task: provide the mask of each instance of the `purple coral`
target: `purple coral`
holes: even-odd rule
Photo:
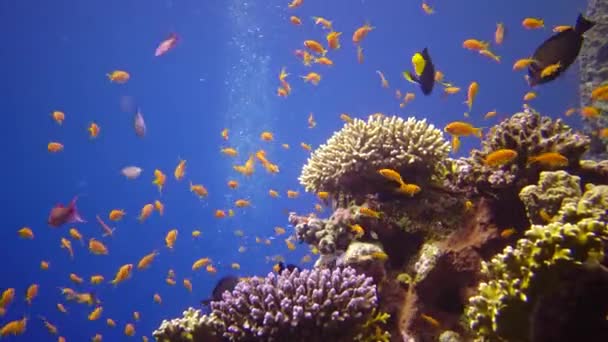
[[[351,341],[359,331],[359,327],[369,318],[373,310],[377,306],[376,287],[370,277],[356,273],[354,269],[347,267],[330,270],[326,268],[290,272],[286,269],[280,276],[270,272],[266,278],[255,277],[248,280],[239,282],[232,292],[224,292],[222,301],[210,302],[215,316],[225,323],[226,329],[223,336],[232,341]]]

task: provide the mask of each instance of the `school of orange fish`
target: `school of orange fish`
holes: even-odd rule
[[[322,66],[334,66],[334,61],[328,56],[331,50],[340,49],[343,32],[335,31],[333,22],[323,17],[313,17],[313,24],[326,31],[325,37],[327,48],[321,41],[310,39],[303,42],[304,49],[299,49],[294,52],[306,67],[316,63]],[[60,289],[65,301],[56,305],[58,312],[67,313],[66,304],[70,302],[89,305],[91,309],[87,319],[92,321],[101,319],[103,313],[108,327],[115,327],[117,323],[104,312],[102,301],[92,293],[79,291],[66,286]],[[155,250],[143,256],[136,264],[128,263],[121,265],[108,283],[106,275],[92,274],[88,280],[93,285],[111,284],[116,286],[132,277],[135,268],[140,271],[149,268],[159,253]],[[107,255],[109,252],[102,239],[114,237],[114,229],[109,226],[102,217],[114,222],[124,219],[127,215],[125,209],[117,208],[104,215],[97,215],[96,220],[102,230],[102,238],[89,237],[87,250],[94,255]],[[257,161],[270,173],[279,173],[278,165],[270,161],[264,150],[259,150],[248,158],[244,165],[234,165],[234,171],[246,176],[252,176]],[[83,222],[78,216],[75,198],[70,205],[53,207],[48,224],[54,227]],[[445,127],[444,131],[452,136],[452,149],[458,151],[460,144],[459,138],[463,136],[482,136],[482,130],[464,121],[454,121]],[[471,38],[463,42],[462,47],[500,63],[502,58],[491,51],[489,42]],[[357,61],[364,63],[363,43],[367,36],[372,34],[375,27],[367,22],[352,31],[352,41],[357,47]],[[75,226],[66,231],[69,237],[62,237],[59,244],[71,258],[75,257],[72,241],[77,241],[85,245],[85,238]],[[6,322],[0,330],[0,337],[25,333],[29,317],[25,315],[20,319]],[[484,162],[490,166],[498,166],[509,162],[518,156],[515,150],[498,150],[488,155]],[[403,193],[414,196],[421,190],[417,185],[405,183],[397,171],[381,168],[380,174],[399,183]],[[550,152],[530,158],[529,163],[540,163],[556,166],[567,164],[567,159],[557,153]],[[155,211],[162,216],[164,212],[164,204],[159,200],[155,200],[141,207],[137,220],[144,223]],[[22,289],[4,288],[0,301],[0,317],[5,316],[10,310],[11,303]],[[284,67],[279,71],[277,96],[288,97],[292,90],[287,71]],[[234,202],[234,209],[215,209],[213,215],[219,219],[234,216],[236,208],[242,208],[251,206],[249,199],[241,198]],[[440,71],[436,71],[435,81],[442,85],[445,97],[460,93],[460,87],[444,80],[446,76]],[[172,34],[158,45],[154,56],[160,57],[178,45],[178,35]],[[203,257],[194,261],[191,268],[194,273],[203,268],[212,275],[218,271],[211,258]],[[601,114],[596,107],[569,108],[564,115],[569,116],[577,111],[586,119],[595,119]],[[305,24],[295,10],[303,5],[303,0],[294,0],[286,7],[295,14],[289,17],[289,22],[297,27]],[[111,82],[121,84],[128,82],[130,78],[128,71],[116,70],[106,75]],[[476,82],[472,82],[468,87],[465,102],[470,112],[480,85]],[[153,171],[153,183],[161,194],[168,178],[159,168]],[[51,335],[56,335],[58,341],[66,341],[59,329],[41,314],[39,318]],[[402,108],[415,99],[415,94],[396,89],[395,94]],[[539,29],[544,27],[544,21],[539,18],[525,18],[521,25],[526,29]],[[592,90],[592,100],[608,101],[608,84]],[[196,196],[203,199],[209,196],[204,184],[195,184],[190,181],[189,190]],[[319,85],[322,79],[321,72],[312,71],[301,77],[306,84]],[[186,176],[186,160],[180,160],[173,172],[174,179],[179,182]],[[171,229],[163,240],[168,249],[173,249],[178,238],[178,229]],[[25,300],[30,305],[36,298],[40,284],[33,284],[25,290]],[[503,23],[497,23],[493,44],[502,45],[505,35],[505,27]],[[330,196],[328,192],[318,192],[317,196],[320,202],[314,205],[317,212],[322,212]],[[530,58],[523,58],[514,62],[513,71],[525,70],[534,61]],[[140,177],[141,169],[134,166],[123,169],[123,173],[129,180]],[[35,239],[34,229],[22,226],[17,233],[22,239]],[[92,121],[87,129],[91,139],[98,138],[101,133],[100,125]],[[48,153],[61,153],[64,147],[60,141],[48,142]],[[69,279],[76,287],[88,281],[75,273],[69,273]],[[51,115],[53,120],[60,125],[66,120],[66,114],[55,110]],[[135,323],[125,323],[123,330],[126,336],[135,336]],[[230,157],[237,157],[238,151],[231,147],[223,146],[220,153]],[[175,272],[170,269],[166,277],[166,284],[173,285],[177,283]],[[389,88],[389,82],[383,72],[378,70],[381,88]],[[261,132],[260,139],[266,142],[274,142],[273,132]],[[422,3],[421,8],[425,14],[431,15],[436,12],[428,3]],[[294,237],[288,237],[284,241],[289,250],[296,249]],[[192,292],[192,281],[183,277],[182,284],[188,291]],[[556,71],[560,66],[549,66],[542,71],[544,76]],[[39,267],[43,272],[51,267],[49,260],[42,260]],[[229,180],[226,187],[237,190],[240,184],[235,180]],[[278,236],[286,234],[285,227],[274,227],[274,234]],[[270,188],[267,195],[273,198],[280,198],[279,191]],[[286,195],[290,200],[300,195],[296,190],[288,190]],[[534,99],[537,95],[532,90],[524,96],[524,102]],[[311,112],[307,121],[309,129],[317,125]],[[608,138],[608,128],[600,128],[597,134],[603,138]],[[224,129],[220,134],[224,141],[229,141],[229,129]],[[552,31],[559,32],[571,28],[570,26],[555,26]],[[342,113],[340,118],[347,123],[353,121],[348,114]],[[163,298],[156,292],[151,300],[160,304]],[[271,240],[256,237],[256,243],[271,244]],[[192,238],[200,238],[201,232],[194,229],[191,233]],[[489,119],[497,115],[496,111],[490,111],[483,118]],[[312,147],[302,141],[301,146],[305,151],[311,151]],[[311,255],[307,254],[300,262],[305,263],[312,261]],[[140,312],[133,312],[133,322],[139,321]],[[92,337],[92,341],[103,341],[100,333]],[[239,263],[231,263],[230,267],[236,271],[240,268]],[[233,233],[241,238],[245,234],[242,230],[237,230]],[[246,246],[239,246],[239,252],[245,252]],[[282,257],[276,256],[273,261],[283,261]],[[289,144],[281,144],[282,148],[289,149]],[[361,226],[352,228],[362,232]],[[319,253],[312,247],[311,254]],[[147,336],[142,336],[143,342],[148,340]]]

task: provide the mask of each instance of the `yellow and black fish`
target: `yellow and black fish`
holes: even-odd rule
[[[422,92],[426,95],[430,95],[432,91],[435,81],[435,69],[427,49],[426,47],[422,52],[415,53],[412,57],[412,62],[414,69],[414,75],[408,71],[403,72],[404,77],[410,82],[418,84],[421,88]]]
[[[555,34],[543,42],[536,50],[532,59],[536,62],[529,65],[528,72],[530,86],[546,83],[555,79],[569,67],[576,59],[582,46],[584,39],[582,35],[587,31],[593,27],[596,23],[587,19],[581,14],[579,14],[574,28],[567,29]],[[556,71],[545,75],[541,75],[544,69],[551,66],[559,66]]]

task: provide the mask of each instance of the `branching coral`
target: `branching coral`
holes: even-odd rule
[[[581,196],[580,181],[580,177],[571,175],[564,171],[558,171],[554,172],[541,172],[538,185],[529,185],[525,187],[520,191],[519,196],[526,207],[526,211],[529,219],[532,224],[543,224],[547,222],[547,218],[555,216],[561,208],[564,201],[572,201],[576,202]]]
[[[351,267],[339,267],[332,270],[326,268],[298,271],[285,270],[279,275],[271,273],[266,277],[253,277],[239,282],[232,292],[224,291],[222,300],[211,302],[212,313],[204,316],[200,311],[191,308],[184,312],[184,317],[162,322],[160,328],[153,333],[158,341],[178,342],[195,341],[308,341],[354,341],[363,340],[370,332],[368,328],[373,327],[375,332],[380,325],[386,323],[387,315],[376,311],[377,305],[376,287],[370,277],[358,273]],[[383,333],[378,336],[387,336]]]
[[[487,262],[482,262],[482,272],[489,280],[479,284],[477,295],[470,298],[470,303],[465,312],[471,330],[481,339],[487,338],[491,340],[527,340],[530,332],[529,312],[534,308],[542,294],[555,288],[561,273],[588,263],[596,263],[603,260],[604,242],[608,237],[608,232],[606,206],[608,202],[608,186],[599,186],[587,185],[586,192],[576,201],[564,201],[557,220],[545,226],[533,225],[517,243],[515,247],[510,246]]]
[[[370,116],[367,122],[357,119],[347,124],[324,144],[312,153],[299,178],[301,184],[309,191],[329,191],[333,193],[350,192],[361,186],[365,186],[367,178],[374,177],[378,178],[377,170],[383,168],[391,168],[399,172],[409,182],[426,182],[433,176],[441,176],[444,172],[443,163],[449,152],[449,144],[444,140],[442,132],[423,120],[412,118],[405,120],[395,116],[390,117]]]
[[[577,166],[581,157],[587,150],[589,146],[589,137],[576,133],[559,119],[553,120],[548,117],[544,117],[527,107],[524,112],[515,114],[492,128],[482,141],[482,150],[473,150],[470,157],[453,161],[450,184],[458,188],[476,187],[478,189],[487,190],[510,187],[515,184],[518,188],[536,181],[540,168],[536,165],[527,165],[528,158],[547,152],[558,152],[567,158],[571,166]],[[511,149],[517,151],[517,156],[514,161],[503,166],[495,167],[485,165],[484,160],[487,155],[499,149]]]
[[[222,335],[232,341],[250,341],[254,339],[267,341],[351,341],[359,332],[359,327],[369,320],[377,305],[376,288],[371,278],[356,273],[351,267],[331,269],[323,268],[290,272],[286,270],[280,275],[270,274],[265,278],[253,278],[239,283],[232,292],[224,292],[223,300],[211,303],[212,314],[225,324],[226,329]]]

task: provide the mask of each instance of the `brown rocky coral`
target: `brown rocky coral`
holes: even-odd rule
[[[451,185],[460,188],[473,188],[483,191],[490,191],[508,188],[515,186],[516,191],[528,184],[536,183],[540,169],[538,165],[527,165],[528,158],[537,155],[547,152],[557,152],[565,156],[569,162],[569,167],[577,168],[581,157],[587,150],[589,146],[589,137],[576,133],[559,119],[554,120],[543,116],[527,107],[523,112],[515,114],[492,128],[482,142],[482,150],[473,150],[470,157],[454,161]],[[519,154],[512,163],[499,167],[491,167],[484,164],[485,157],[492,152],[501,149],[513,149]]]

